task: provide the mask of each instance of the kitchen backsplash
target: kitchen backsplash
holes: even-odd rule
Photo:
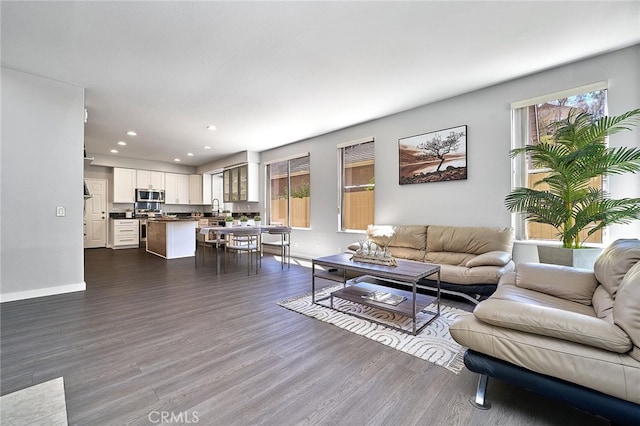
[[[162,204],[161,208],[164,213],[189,213],[194,212],[211,213],[211,205],[184,205]],[[259,203],[225,203],[220,206],[220,210],[230,210],[234,213],[251,213],[260,211]],[[124,213],[128,209],[134,210],[134,207],[133,203],[113,203],[110,213]]]

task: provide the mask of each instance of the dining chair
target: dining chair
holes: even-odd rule
[[[276,226],[268,229],[268,234],[273,235],[277,235],[280,237],[278,240],[274,240],[262,241],[262,245],[265,246],[277,247],[279,249],[281,258],[281,269],[284,269],[285,257],[287,262],[288,270],[290,267],[290,239],[291,227],[285,226]]]
[[[261,253],[261,247],[260,243],[261,237],[261,232],[260,228],[237,227],[233,229],[233,232],[227,234],[227,240],[225,246],[225,252],[233,252],[238,255],[245,251],[248,256],[247,264],[248,266],[248,275],[250,275],[253,262],[253,258],[255,255],[256,273],[257,275],[261,261],[260,257]],[[226,271],[228,256],[225,255],[225,273]],[[236,262],[239,260],[237,256]]]
[[[207,249],[211,249],[211,254],[214,255],[215,253],[216,261],[216,267],[218,263],[219,250],[224,247],[225,242],[224,238],[222,238],[213,230],[211,230],[205,234],[202,234],[200,228],[196,228],[196,242],[198,250],[201,252],[201,256],[202,265],[206,264],[206,253]],[[196,267],[198,263],[198,256],[196,256]]]

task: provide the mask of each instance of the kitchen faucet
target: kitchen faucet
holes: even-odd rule
[[[217,215],[219,215],[220,211],[220,204],[219,199],[213,197],[211,205],[212,212],[216,212]]]

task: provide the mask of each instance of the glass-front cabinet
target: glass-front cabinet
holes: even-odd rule
[[[223,196],[224,202],[258,202],[258,163],[250,163],[224,170],[223,175]]]

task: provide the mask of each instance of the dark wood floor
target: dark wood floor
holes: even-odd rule
[[[87,425],[153,424],[163,412],[173,413],[175,420],[206,425],[286,425],[309,424],[342,425],[531,425],[606,424],[601,420],[499,381],[490,381],[488,393],[494,408],[488,411],[474,409],[467,400],[475,392],[476,375],[465,370],[457,376],[445,369],[319,321],[278,307],[276,301],[310,291],[310,268],[293,263],[290,270],[281,271],[279,262],[266,255],[259,275],[247,276],[245,267],[224,275],[216,275],[213,263],[195,269],[193,258],[167,261],[138,250],[91,249],[85,253],[87,291],[83,292],[1,304],[1,394],[5,394],[58,377],[64,376],[69,424]]]

